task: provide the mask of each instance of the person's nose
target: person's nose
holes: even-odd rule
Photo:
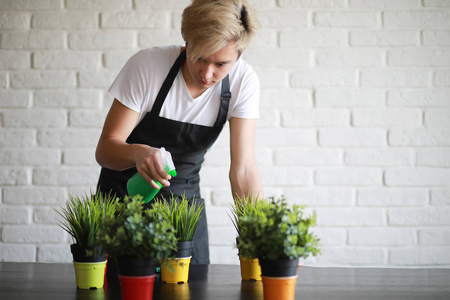
[[[213,77],[214,69],[213,65],[211,64],[205,63],[204,67],[203,68],[203,76],[205,80],[209,80],[210,79]]]

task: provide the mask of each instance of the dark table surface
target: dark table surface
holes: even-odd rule
[[[316,300],[325,299],[409,299],[450,299],[450,269],[386,269],[318,268],[304,267],[299,270],[295,295],[297,299],[305,300],[312,299]],[[106,280],[104,289],[90,290],[81,290],[76,288],[75,274],[73,264],[55,263],[17,263],[1,262],[0,267],[0,300],[31,299],[36,300],[93,299],[98,300],[121,299],[119,281],[113,279]],[[158,277],[155,282],[153,299],[185,299],[196,300],[241,299],[250,300],[263,299],[263,289],[261,281],[254,282],[241,280],[239,266],[229,265],[191,265],[188,284],[163,284]]]

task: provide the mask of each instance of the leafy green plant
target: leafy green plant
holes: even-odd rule
[[[318,236],[310,232],[310,227],[315,225],[316,218],[315,214],[306,217],[302,206],[294,205],[293,207],[289,207],[285,199],[281,198],[277,200],[271,199],[266,205],[262,207],[259,215],[245,215],[240,218],[241,228],[238,243],[238,247],[242,256],[273,260],[278,259],[296,259],[300,257],[306,258],[311,254],[315,256],[320,253]]]
[[[192,241],[204,206],[203,204],[194,203],[190,204],[187,198],[183,195],[180,199],[176,196],[172,195],[168,200],[164,198],[155,200],[153,206],[153,211],[159,216],[169,221],[174,228],[176,238],[181,242]]]
[[[157,261],[167,259],[170,255],[172,251],[176,250],[176,241],[175,232],[170,222],[161,216],[155,213],[154,208],[144,210],[142,197],[136,196],[132,198],[126,197],[119,205],[118,213],[114,216],[106,216],[102,225],[97,234],[100,243],[111,256],[116,257],[148,259],[153,259]]]
[[[64,230],[69,233],[77,245],[83,247],[91,247],[98,246],[97,233],[101,225],[103,218],[114,216],[117,209],[118,201],[119,200],[109,194],[102,194],[100,191],[95,194],[86,194],[80,197],[70,195],[65,207],[61,207],[60,210],[56,210],[61,219],[58,220],[58,225]]]

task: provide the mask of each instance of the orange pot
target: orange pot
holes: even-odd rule
[[[288,300],[295,300],[295,288],[297,276],[287,277],[269,277],[263,276],[262,278],[263,288],[264,300],[281,300],[279,299]]]

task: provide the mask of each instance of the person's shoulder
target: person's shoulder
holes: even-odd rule
[[[144,63],[161,64],[165,65],[167,63],[173,63],[174,59],[178,56],[180,52],[181,46],[177,45],[173,45],[169,46],[160,46],[144,49],[139,51],[133,55],[130,59],[134,60],[140,63]]]
[[[170,56],[178,53],[179,54],[182,46],[178,45],[172,45],[168,46],[157,46],[141,50],[137,53],[141,53],[143,55],[164,56]]]
[[[250,80],[254,80],[258,81],[258,77],[257,74],[251,65],[247,63],[243,57],[240,57],[234,66],[230,73],[230,78],[233,80],[237,81]]]

